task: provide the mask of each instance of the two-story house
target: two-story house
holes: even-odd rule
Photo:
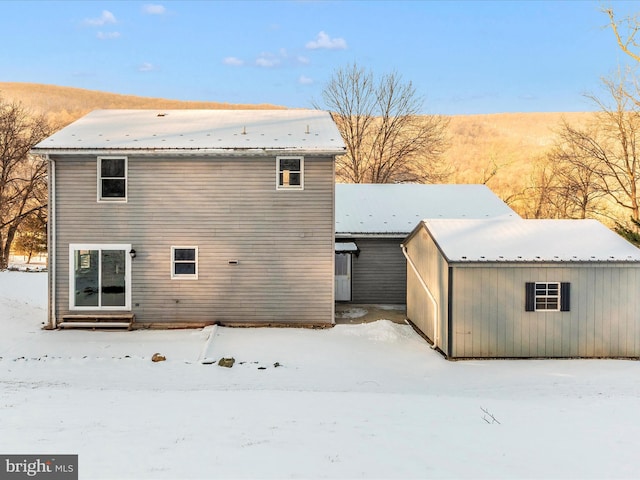
[[[328,112],[305,110],[105,110],[92,112],[38,144],[32,151],[47,156],[49,164],[49,326],[53,328],[73,322],[88,323],[117,319],[144,324],[270,324],[325,325],[334,323],[334,159],[345,150],[340,134]]]

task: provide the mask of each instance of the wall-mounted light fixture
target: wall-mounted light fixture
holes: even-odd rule
[[[136,251],[135,249],[131,249],[129,252],[129,254],[131,258],[132,259],[136,258]]]

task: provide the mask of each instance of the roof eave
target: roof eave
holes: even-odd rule
[[[391,238],[404,239],[408,233],[404,232],[348,232],[338,231],[334,234],[339,238]]]
[[[517,265],[564,265],[571,264],[575,265],[584,264],[590,265],[597,264],[636,264],[640,265],[640,259],[581,259],[568,260],[570,259],[557,260],[543,259],[538,260],[532,259],[524,259],[520,260],[514,259],[488,259],[484,260],[478,259],[452,259],[448,261],[449,264],[464,265],[480,265],[495,264],[512,266]]]
[[[214,149],[205,148],[189,149],[169,148],[165,149],[149,148],[67,148],[35,147],[31,149],[31,153],[43,155],[63,155],[67,156],[100,155],[141,155],[154,157],[171,156],[215,156],[219,157],[240,156],[262,156],[267,155],[271,156],[285,154],[289,155],[293,154],[307,156],[334,156],[343,154],[345,149],[327,149],[323,148],[315,149],[280,148],[256,148],[242,149],[234,148],[222,149],[218,148]]]

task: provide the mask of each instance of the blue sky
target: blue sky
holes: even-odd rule
[[[335,69],[355,62],[379,75],[394,71],[413,84],[424,99],[424,113],[457,114],[512,112],[594,110],[583,94],[599,92],[601,79],[629,61],[617,46],[601,7],[611,5],[619,17],[640,11],[639,2],[557,1],[291,1],[177,2],[95,1],[7,1],[0,3],[0,81],[45,83],[125,94],[185,100],[275,104],[293,107],[311,107]]]

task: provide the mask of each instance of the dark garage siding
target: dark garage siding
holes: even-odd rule
[[[406,263],[400,247],[402,238],[356,238],[355,241],[360,251],[359,256],[353,255],[352,270],[352,302],[368,304],[406,304]]]

